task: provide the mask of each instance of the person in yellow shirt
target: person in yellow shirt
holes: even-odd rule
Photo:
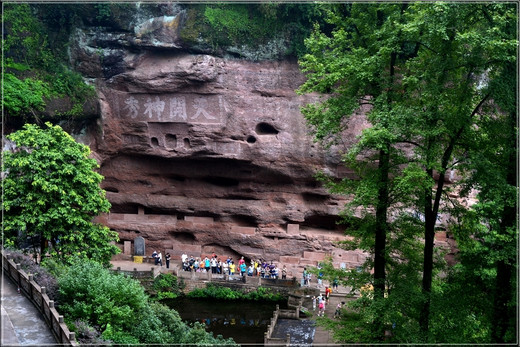
[[[229,267],[230,275],[233,276],[235,272],[235,265],[233,261],[231,261],[229,265]]]

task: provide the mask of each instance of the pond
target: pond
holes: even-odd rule
[[[225,338],[233,338],[234,341],[240,344],[263,344],[264,338],[264,334],[276,308],[276,304],[280,305],[280,308],[286,308],[287,302],[276,303],[270,302],[234,301],[219,301],[208,299],[177,298],[179,299],[166,300],[162,302],[176,310],[184,321],[191,323],[197,321],[205,324],[207,331],[213,332],[214,336],[221,335]]]

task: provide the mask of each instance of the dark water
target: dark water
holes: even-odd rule
[[[225,338],[233,338],[234,341],[240,344],[263,344],[264,338],[264,334],[276,308],[276,304],[279,304],[281,308],[285,308],[285,303],[230,301],[218,301],[203,299],[197,299],[181,298],[177,299],[164,301],[168,306],[178,311],[183,320],[190,323],[197,321],[205,324],[207,331],[213,332],[214,336],[221,335]]]
[[[311,320],[278,319],[277,323],[273,332],[272,337],[285,339],[288,333],[290,336],[290,344],[294,346],[311,346],[313,342],[315,333],[315,321]]]

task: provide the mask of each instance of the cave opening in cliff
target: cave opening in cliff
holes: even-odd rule
[[[112,204],[112,206],[110,210],[111,213],[130,214],[138,214],[139,205],[135,204]]]
[[[159,208],[144,207],[144,214],[149,215],[174,215],[176,214],[175,211],[169,209]]]
[[[333,215],[311,215],[313,216],[306,217],[304,222],[300,224],[300,228],[305,229],[305,228],[314,229],[323,229],[333,231],[343,232],[347,226],[339,224],[338,223],[343,219],[339,216]]]
[[[235,215],[230,217],[231,222],[238,226],[245,227],[257,227],[258,223],[257,219],[253,216],[247,215]]]
[[[249,136],[246,141],[249,143],[253,144],[254,143],[257,141],[255,137],[253,136]]]
[[[176,232],[172,234],[174,239],[182,244],[195,244],[196,240],[195,236],[191,233],[187,232]]]
[[[177,139],[176,135],[172,134],[166,134],[165,137],[165,143],[168,148],[173,149],[177,147]]]
[[[256,128],[255,129],[256,133],[260,135],[275,135],[279,133],[279,131],[273,126],[267,123],[262,122],[262,123],[257,124]]]
[[[241,254],[237,252],[228,246],[224,246],[216,244],[207,244],[202,246],[201,253],[202,256],[211,256],[212,253],[214,253],[224,261],[227,257],[231,257],[236,265],[241,257]],[[245,259],[248,265],[251,259],[246,258]]]

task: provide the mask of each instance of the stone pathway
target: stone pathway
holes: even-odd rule
[[[2,271],[1,319],[2,319],[1,346],[18,346],[22,345],[27,346],[31,345],[36,346],[43,346],[58,345],[42,315],[27,297],[17,292],[17,287]]]

